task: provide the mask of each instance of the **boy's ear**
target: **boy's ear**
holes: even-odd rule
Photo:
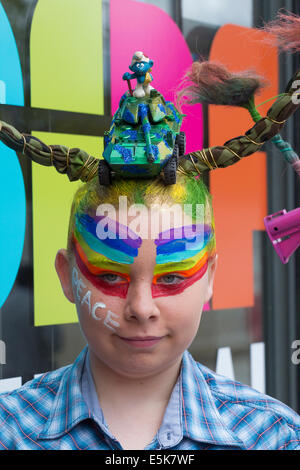
[[[70,302],[75,303],[73,291],[72,286],[72,282],[70,274],[70,260],[67,251],[64,249],[60,249],[57,253],[55,261],[55,266],[58,276],[59,277],[64,294]]]
[[[205,303],[209,301],[211,298],[213,294],[213,286],[216,269],[217,265],[218,256],[216,253],[213,258],[211,258],[208,262],[208,285],[207,294],[206,298]]]

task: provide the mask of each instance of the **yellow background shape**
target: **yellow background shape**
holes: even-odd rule
[[[81,0],[39,0],[33,16],[30,39],[31,107],[104,115],[102,14],[102,0],[89,0],[85,2]],[[54,265],[55,256],[58,249],[66,246],[69,214],[73,194],[81,183],[76,182],[70,183],[66,175],[60,175],[53,168],[43,167],[32,163],[33,216],[34,286],[34,326],[77,322],[75,306],[66,300],[61,289]],[[95,157],[100,157],[103,150],[102,138],[96,137],[69,135],[37,132],[33,130],[32,134],[48,144],[57,144],[82,148]]]
[[[33,256],[34,278],[34,325],[38,326],[71,323],[77,322],[77,317],[75,305],[69,302],[64,295],[54,265],[56,253],[61,248],[66,248],[67,244],[68,223],[73,195],[82,182],[70,182],[67,176],[57,173],[53,167],[44,167],[32,162],[32,198],[33,220]],[[91,155],[100,158],[103,151],[103,138],[99,137],[84,136],[38,132],[31,133],[49,145],[54,144],[59,144],[83,149]]]
[[[36,7],[33,17],[30,40],[31,94],[31,106],[52,109],[95,114],[103,114],[103,61],[102,16],[102,0],[39,0]]]

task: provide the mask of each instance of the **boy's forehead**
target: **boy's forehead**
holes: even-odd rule
[[[154,241],[161,238],[175,237],[179,239],[187,235],[188,227],[195,225],[191,216],[184,211],[181,205],[178,204],[173,206],[162,206],[149,208],[144,206],[140,207],[138,215],[134,210],[121,210],[116,212],[116,216],[112,218],[113,222],[112,225],[115,223],[128,228],[128,234],[129,238],[134,236],[139,237],[143,240],[152,240]],[[201,231],[200,223],[197,228]]]

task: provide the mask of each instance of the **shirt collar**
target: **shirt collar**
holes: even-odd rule
[[[210,388],[201,369],[201,364],[197,363],[188,351],[183,354],[182,365],[181,400],[182,400],[182,416],[183,436],[201,442],[205,442],[216,445],[245,447],[243,442],[235,436],[222,419],[216,405]]]
[[[55,438],[68,432],[78,423],[83,420],[91,417],[90,412],[83,398],[80,384],[83,367],[88,348],[86,346],[72,365],[69,367],[63,375],[47,421],[45,425],[37,437],[40,439]]]

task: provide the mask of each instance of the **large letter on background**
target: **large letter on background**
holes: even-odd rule
[[[252,239],[254,230],[264,230],[263,219],[267,213],[266,166],[266,155],[262,151],[256,154],[248,157],[233,166],[211,172],[210,177],[210,188],[213,196],[216,225],[217,247],[219,255],[219,260],[215,283],[215,291],[212,305],[214,309],[221,309],[254,306],[254,257]],[[276,49],[265,42],[266,34],[250,28],[233,25],[225,25],[219,29],[214,39],[210,53],[210,60],[218,60],[229,68],[233,72],[254,69],[270,82],[270,86],[266,88],[256,100],[257,104],[264,101],[278,93],[278,57]],[[246,110],[215,106],[211,106],[209,112],[209,146],[219,145],[232,138],[243,134],[254,124]],[[260,114],[264,115],[271,103],[259,107]]]
[[[23,249],[25,232],[26,212],[26,206],[25,191],[23,177],[19,162],[16,153],[0,142],[1,172],[0,197],[1,202],[0,209],[0,309],[6,300],[13,286],[20,265]],[[14,37],[7,16],[0,2],[0,103],[4,104],[24,106],[24,99],[23,82],[19,57]]]
[[[174,93],[186,70],[192,63],[192,56],[181,32],[173,20],[163,11],[155,6],[130,0],[111,0],[111,83],[112,113],[116,110],[121,96],[127,89],[127,82],[122,80],[122,75],[126,72],[130,72],[128,68],[135,51],[142,51],[154,61],[152,73],[154,79],[151,85],[163,94],[166,100],[174,101]],[[184,120],[182,128],[187,137],[187,151],[197,150],[202,147],[203,137],[202,113],[201,106],[197,105],[189,109],[189,114]],[[135,80],[133,80],[133,88],[135,85]]]
[[[102,0],[91,0],[84,2],[80,0],[39,0],[33,18],[30,43],[31,91],[31,106],[39,108],[44,108],[101,115],[104,111],[103,101],[102,40]],[[55,256],[58,249],[66,246],[69,214],[73,195],[80,183],[70,183],[66,175],[60,175],[53,169],[32,163],[33,219],[34,279],[34,316],[35,326],[76,322],[77,318],[75,306],[66,301],[61,289],[54,265]],[[37,132],[33,130],[33,134],[48,144],[57,144],[82,148],[95,157],[100,157],[102,150],[102,137],[70,135]]]

